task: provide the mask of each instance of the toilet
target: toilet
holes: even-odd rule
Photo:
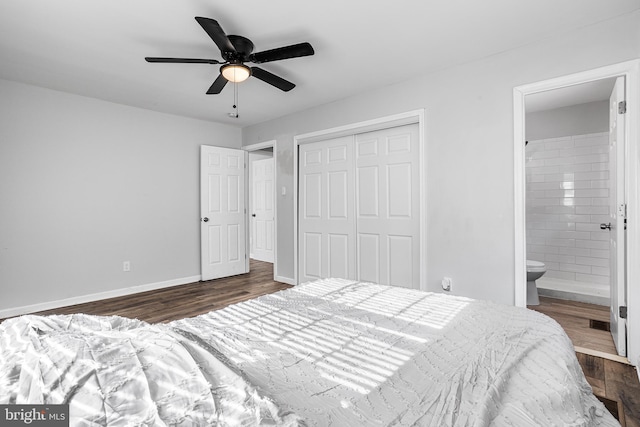
[[[546,267],[544,263],[536,261],[530,260],[526,260],[527,274],[527,305],[539,305],[539,298],[536,283],[535,281],[544,275],[546,271]]]

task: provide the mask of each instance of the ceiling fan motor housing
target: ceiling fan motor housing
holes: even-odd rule
[[[232,45],[235,47],[236,51],[234,52],[231,51],[221,52],[222,55],[225,60],[232,63],[242,62],[246,61],[248,56],[253,52],[254,46],[251,40],[245,37],[241,36],[233,35],[229,35],[228,37]]]

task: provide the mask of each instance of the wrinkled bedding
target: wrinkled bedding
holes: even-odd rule
[[[70,426],[208,426],[299,425],[297,416],[283,412],[269,399],[261,395],[227,359],[205,343],[192,339],[163,326],[150,325],[140,321],[114,317],[101,317],[81,315],[43,317],[29,316],[8,320],[0,324],[0,404],[70,404]]]
[[[81,315],[40,317],[26,316],[0,323],[0,403],[70,403],[72,425],[152,425],[209,426],[220,425],[385,426],[615,426],[620,425],[593,395],[577,361],[571,342],[558,324],[544,315],[526,309],[414,290],[328,278],[193,317],[157,326],[130,319]]]

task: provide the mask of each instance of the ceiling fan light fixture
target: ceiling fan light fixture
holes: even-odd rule
[[[224,78],[231,82],[235,83],[239,83],[245,81],[250,77],[251,73],[251,69],[247,66],[243,64],[227,64],[222,66],[220,71]]]

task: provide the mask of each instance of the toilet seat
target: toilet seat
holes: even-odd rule
[[[528,272],[544,272],[546,271],[546,267],[544,263],[536,261],[531,260],[527,260],[526,263]]]

